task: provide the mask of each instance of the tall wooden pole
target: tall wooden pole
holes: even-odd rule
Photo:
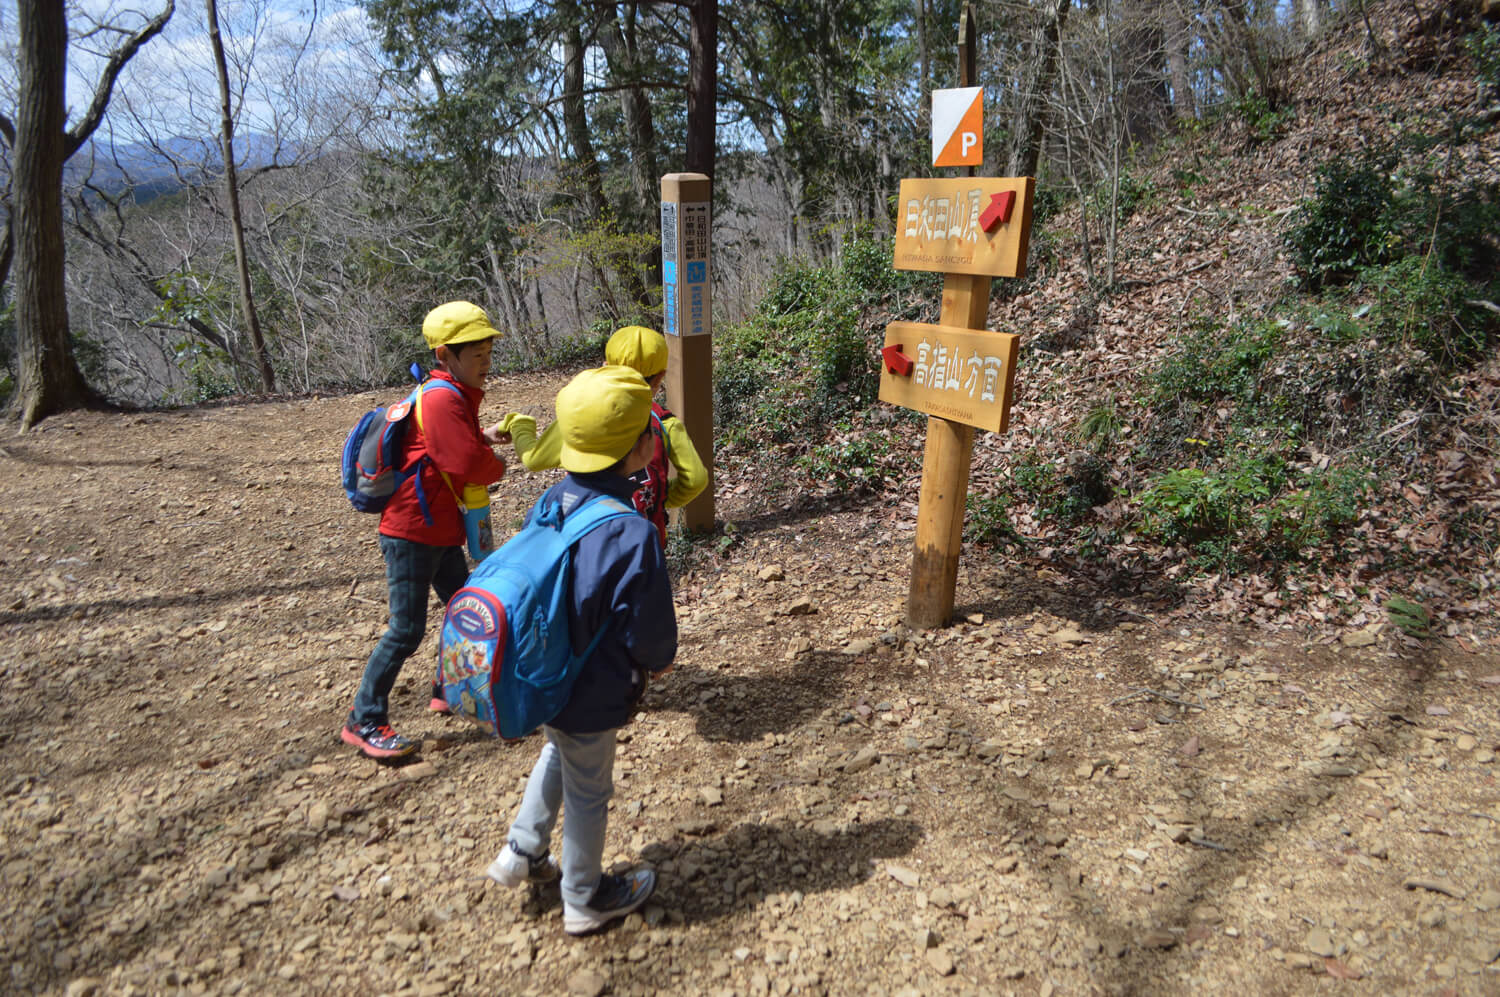
[[[929,416],[907,614],[911,627],[929,629],[945,625],[952,614],[974,436],[972,426]],[[945,274],[940,324],[981,330],[986,327],[991,284],[990,276]],[[974,86],[977,32],[972,6],[965,4],[961,18],[958,64],[960,86]]]

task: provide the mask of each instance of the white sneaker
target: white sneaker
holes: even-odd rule
[[[624,917],[640,907],[651,895],[656,884],[655,871],[644,869],[621,875],[604,874],[587,906],[574,906],[564,901],[564,931],[571,935],[582,935],[596,930],[613,920]]]
[[[513,888],[527,882],[540,884],[554,881],[560,874],[556,863],[547,853],[536,859],[521,852],[509,841],[486,871],[487,876],[503,886]]]

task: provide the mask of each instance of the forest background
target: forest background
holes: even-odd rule
[[[890,269],[891,200],[901,177],[928,175],[927,91],[956,84],[957,3],[866,0],[736,4],[416,3],[389,0],[353,5],[68,5],[66,54],[37,44],[38,4],[25,0],[5,10],[4,219],[0,393],[24,426],[76,404],[163,405],[399,384],[423,354],[414,331],[432,303],[462,296],[482,304],[506,333],[500,370],[595,362],[603,335],[625,321],[660,325],[657,189],[661,174],[693,168],[715,177],[716,405],[723,461],[746,461],[762,450],[794,474],[766,475],[766,502],[788,489],[838,494],[901,489],[921,421],[873,406],[877,333],[890,318],[935,320],[938,279]],[[993,313],[1013,319],[1029,299],[1053,302],[1025,346],[1044,402],[1013,446],[978,452],[966,534],[1117,588],[1190,577],[1221,596],[1240,584],[1258,612],[1298,611],[1361,625],[1382,612],[1411,634],[1471,632],[1493,598],[1496,542],[1494,376],[1500,197],[1494,158],[1500,44],[1486,0],[1407,4],[1107,2],[973,3],[981,30],[975,77],[988,91],[985,174],[1039,177],[1029,278],[997,287]],[[1244,244],[1188,265],[1192,246],[1129,241],[1175,215],[1252,223],[1278,241],[1243,293],[1193,296],[1165,323],[1147,319],[1133,348],[1094,351],[1111,362],[1082,384],[1067,368],[1070,350],[1104,343],[1103,318],[1161,271],[1214,272]],[[1399,124],[1353,121],[1334,137],[1313,132],[1302,59],[1339,38],[1338,90],[1444,73],[1468,82],[1462,93],[1433,92],[1430,115]],[[1222,182],[1237,158],[1298,144],[1286,200],[1244,206]],[[26,239],[30,209],[60,210],[58,241]],[[56,184],[26,154],[40,146],[55,160]]]

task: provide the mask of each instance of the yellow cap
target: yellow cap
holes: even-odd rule
[[[615,364],[583,371],[559,391],[556,400],[557,420],[562,439],[560,462],[564,469],[575,472],[604,471],[629,454],[647,425],[651,408],[651,391],[642,376],[632,368]]]
[[[606,345],[605,356],[607,364],[631,367],[647,379],[667,369],[668,364],[668,348],[665,339],[659,332],[643,326],[627,326],[619,329],[611,336]]]
[[[503,335],[492,327],[485,312],[474,304],[464,301],[452,301],[432,309],[423,320],[422,333],[430,350],[442,345],[452,346],[464,343],[499,337]]]

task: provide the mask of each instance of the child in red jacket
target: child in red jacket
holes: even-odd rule
[[[379,541],[385,563],[390,615],[388,628],[369,659],[340,738],[368,757],[388,760],[418,751],[420,743],[397,734],[388,723],[389,696],[404,661],[419,648],[426,631],[429,588],[445,603],[466,582],[469,572],[464,550],[466,533],[457,491],[465,484],[489,485],[502,479],[506,465],[490,448],[510,441],[499,425],[481,429],[478,418],[493,342],[498,335],[481,308],[458,300],[434,308],[423,321],[423,337],[435,354],[436,368],[419,390],[416,416],[403,444],[399,465],[405,469],[421,461],[420,470],[394,494],[380,516]],[[434,384],[446,380],[457,391]]]

